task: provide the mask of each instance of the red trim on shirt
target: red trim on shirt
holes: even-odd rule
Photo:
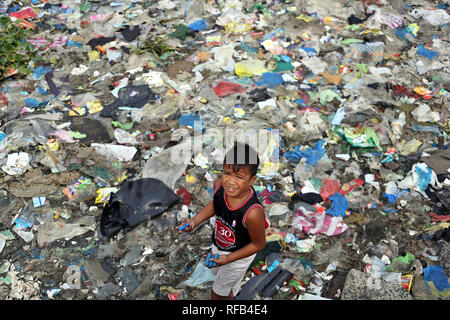
[[[226,197],[226,193],[224,190],[224,200],[228,209],[231,211],[235,211],[240,209],[241,207],[247,203],[252,196],[253,194],[253,190],[254,189],[250,188],[249,196],[247,198],[240,206],[236,208],[232,208],[228,205]]]
[[[265,228],[267,229],[270,225],[269,221],[267,220],[266,215],[264,208],[260,204],[256,203],[249,207],[248,209],[244,215],[242,221],[242,225],[246,228],[247,228],[246,223],[246,221],[248,214],[253,208],[258,207],[263,211],[265,222]]]
[[[218,190],[222,185],[223,184],[219,184],[219,186],[214,190],[213,195],[214,196]]]

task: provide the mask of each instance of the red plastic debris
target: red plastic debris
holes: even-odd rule
[[[214,92],[220,97],[224,97],[237,93],[242,93],[246,92],[246,89],[240,85],[235,83],[224,81],[220,81],[213,89]]]
[[[183,187],[176,191],[177,195],[181,197],[184,204],[188,206],[191,204],[192,200],[192,198],[191,193],[190,193]]]

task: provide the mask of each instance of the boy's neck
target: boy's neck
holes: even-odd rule
[[[248,191],[248,192],[242,194],[237,197],[233,197],[225,193],[226,200],[228,204],[231,208],[235,208],[240,206],[247,198],[251,192],[251,186],[249,186]]]

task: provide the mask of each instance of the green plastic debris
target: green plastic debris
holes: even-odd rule
[[[0,277],[0,283],[4,283],[8,285],[11,285],[12,283],[12,279],[10,275],[5,276],[7,277]]]
[[[69,133],[71,134],[73,138],[78,139],[83,139],[87,137],[87,135],[85,134],[83,134],[77,131],[70,131]]]
[[[83,13],[89,12],[92,6],[91,3],[87,2],[88,3],[84,3],[79,6],[80,11]]]
[[[309,179],[313,186],[315,190],[320,191],[322,186],[322,181],[319,179],[315,178],[311,178]]]
[[[249,12],[253,12],[255,9],[259,12],[263,13],[266,17],[271,18],[271,16],[269,12],[268,12],[266,8],[262,3],[259,3],[255,5],[254,4],[253,8],[248,10]]]
[[[132,122],[123,124],[117,121],[112,121],[112,125],[115,127],[118,127],[126,131],[130,130],[132,128],[134,124],[134,119]]]
[[[414,261],[416,257],[412,254],[408,253],[404,256],[400,256],[396,258],[393,259],[390,265],[385,268],[389,272],[408,272],[411,265]]]
[[[362,148],[371,148],[376,147],[378,151],[384,150],[381,148],[379,138],[375,132],[372,128],[367,128],[363,131],[345,127],[343,129],[344,137],[353,147]],[[340,130],[335,133],[340,135],[342,131]]]
[[[356,64],[356,69],[361,72],[365,73],[369,73],[368,72],[367,68],[365,64],[358,64],[357,66]]]
[[[361,26],[359,25],[353,24],[355,25],[346,25],[344,28],[344,30],[348,30],[352,31],[357,30],[361,28]]]
[[[318,95],[318,93],[313,91],[307,91],[307,93],[309,96],[311,100],[317,99],[316,98]]]
[[[334,101],[332,100],[337,99],[339,102],[341,99],[341,97],[335,92],[330,89],[326,89],[326,90],[321,91],[319,95],[319,99],[321,104],[324,105],[329,102]]]
[[[1,274],[5,273],[9,271],[9,268],[11,264],[9,261],[7,261],[3,263],[0,267],[0,274]]]
[[[176,26],[175,31],[170,34],[170,37],[179,39],[183,41],[186,39],[186,36],[189,29],[188,26],[187,26],[183,24],[180,24]]]
[[[242,77],[244,78],[240,78],[236,80],[236,83],[243,85],[250,85],[252,83],[252,79],[248,77]]]
[[[294,69],[294,67],[291,62],[285,62],[279,61],[281,62],[277,62],[277,66],[274,72],[277,72],[290,71]]]
[[[167,52],[163,54],[158,58],[161,60],[165,60],[176,53],[173,52]]]
[[[345,39],[340,42],[341,45],[343,46],[347,46],[353,43],[363,43],[364,41],[360,39],[348,38],[350,39]]]
[[[10,230],[4,230],[0,232],[6,239],[4,240],[12,240],[16,239],[15,237]]]
[[[365,134],[370,138],[371,138],[375,145],[378,151],[383,151],[382,147],[381,147],[379,138],[378,136],[372,128],[368,128],[365,130]]]
[[[87,175],[91,176],[92,177],[98,177],[107,182],[114,176],[114,174],[109,172],[107,168],[102,167],[102,166],[101,166],[96,165],[85,168],[77,168],[81,171]]]

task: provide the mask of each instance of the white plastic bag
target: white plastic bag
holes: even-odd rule
[[[9,154],[6,163],[2,168],[3,171],[10,175],[20,175],[26,172],[28,168],[30,168],[29,164],[30,158],[28,154],[24,152],[21,152],[17,153]]]
[[[111,144],[106,144],[92,143],[91,145],[95,150],[98,153],[103,155],[110,161],[116,160],[120,160],[126,162],[131,161],[137,151],[136,147],[131,147],[119,145]]]

